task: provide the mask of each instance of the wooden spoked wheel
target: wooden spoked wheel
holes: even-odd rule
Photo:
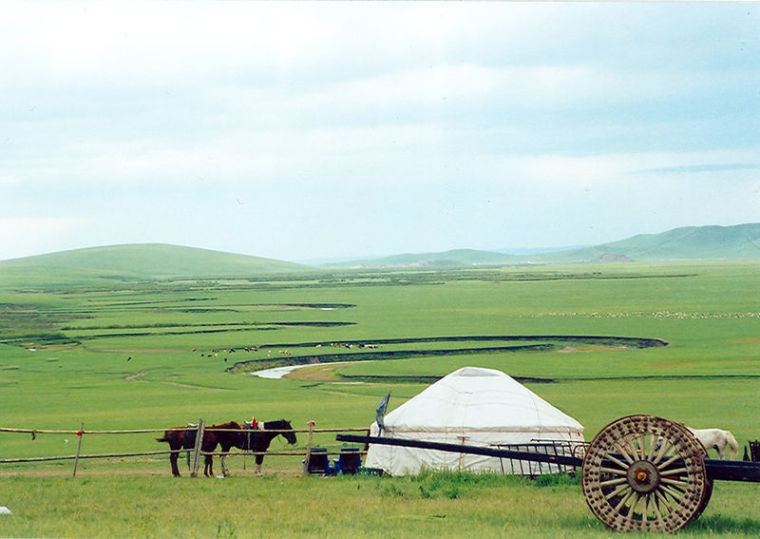
[[[706,478],[706,491],[698,510],[691,520],[697,519],[702,513],[707,506],[710,500],[713,490],[713,481],[708,475]],[[698,447],[702,455],[703,460],[708,458],[708,454],[701,442],[697,441]]]
[[[660,531],[671,532],[681,529],[698,516],[706,506],[712,486],[707,477],[704,463],[705,451],[699,441],[683,426],[665,419],[646,415],[631,415],[614,421],[599,432],[587,449],[582,468],[582,485],[586,501],[593,513],[608,527],[620,531]]]

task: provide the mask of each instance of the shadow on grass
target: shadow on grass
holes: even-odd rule
[[[760,536],[760,521],[749,518],[738,518],[720,515],[702,516],[682,529],[680,533],[687,537],[703,536],[720,537],[756,537]],[[610,530],[590,512],[588,514],[579,518],[568,518],[561,527],[565,530],[578,529],[596,535],[610,533],[609,537],[655,537],[680,536],[678,531],[674,536],[665,533],[635,532],[620,533]]]
[[[760,536],[760,521],[750,518],[738,518],[729,516],[719,515],[702,516],[687,527],[687,531],[715,535],[742,534],[756,537]]]

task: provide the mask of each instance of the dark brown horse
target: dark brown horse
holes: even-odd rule
[[[208,477],[213,476],[213,458],[209,453],[213,452],[220,443],[220,437],[224,437],[225,441],[221,449],[227,453],[233,444],[227,444],[227,439],[233,440],[236,433],[232,432],[219,432],[214,429],[232,429],[241,430],[242,426],[234,421],[228,423],[210,426],[205,429],[200,448],[204,454],[204,474]],[[197,427],[193,426],[184,427],[178,426],[167,430],[162,438],[156,438],[160,442],[168,442],[171,450],[170,461],[173,476],[179,477],[180,473],[177,464],[179,453],[183,450],[192,450],[195,446],[197,434]]]
[[[204,475],[208,477],[213,476],[213,457],[211,453],[221,444],[223,474],[227,477],[228,473],[225,461],[226,455],[232,447],[256,452],[257,475],[261,475],[261,466],[265,452],[274,438],[282,434],[290,444],[296,444],[296,436],[289,421],[283,419],[263,423],[263,429],[252,429],[246,428],[233,421],[228,423],[210,426],[205,429],[201,446],[201,450],[204,454]],[[170,459],[172,474],[176,477],[180,476],[177,462],[179,451],[194,449],[197,429],[185,427],[173,427],[165,432],[163,437],[156,440],[169,443],[172,452]]]
[[[281,434],[291,446],[297,442],[296,434],[293,429],[290,422],[284,419],[269,421],[263,423],[263,429],[244,429],[240,434],[240,446],[236,442],[235,447],[256,453],[256,474],[260,476],[264,454],[268,449],[273,439]],[[222,463],[223,471],[225,471],[224,457],[222,457]]]

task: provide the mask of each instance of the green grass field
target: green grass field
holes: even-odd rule
[[[301,430],[313,419],[320,428],[368,427],[381,397],[391,391],[391,410],[426,387],[423,381],[467,365],[497,368],[513,376],[553,380],[525,385],[584,424],[587,440],[611,420],[632,413],[653,413],[699,427],[718,426],[732,430],[741,444],[760,438],[760,302],[760,265],[748,262],[588,265],[425,272],[353,272],[285,274],[266,279],[121,280],[45,284],[44,275],[31,276],[31,286],[21,286],[16,274],[6,282],[0,274],[0,428],[79,430],[161,429],[190,422],[288,418]],[[161,537],[182,534],[197,537],[360,536],[479,535],[484,537],[610,535],[586,508],[578,484],[540,485],[513,478],[477,479],[432,474],[423,478],[301,478],[300,457],[266,457],[264,478],[254,478],[241,457],[231,458],[232,479],[171,479],[166,456],[80,461],[76,480],[71,478],[72,462],[0,464],[0,503],[14,512],[0,518],[0,536]],[[760,513],[754,500],[760,485],[720,483],[704,515],[684,535],[756,536],[760,531]],[[74,454],[76,435],[0,433],[0,459]],[[376,352],[399,353],[326,367],[307,368],[284,380],[266,380],[248,375],[254,364],[286,363],[297,356]],[[82,452],[86,454],[165,450],[152,433],[127,435],[84,435]],[[665,340],[668,346],[638,349],[609,342],[568,342],[560,336],[634,337]],[[479,352],[474,348],[548,342],[546,350]],[[337,449],[333,433],[323,433],[314,442]],[[383,342],[371,349],[330,344]],[[466,340],[478,336],[503,336],[499,341]],[[511,342],[508,337],[534,336],[536,340]],[[469,349],[468,353],[442,354],[441,350]],[[301,433],[297,449],[306,447]]]

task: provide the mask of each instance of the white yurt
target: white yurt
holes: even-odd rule
[[[490,447],[551,441],[559,441],[560,447],[583,443],[583,425],[550,404],[506,374],[498,370],[473,367],[464,367],[447,375],[385,416],[381,436],[385,437]],[[514,461],[495,457],[386,445],[370,444],[365,465],[370,468],[379,468],[392,475],[415,475],[423,468],[446,470],[486,471],[501,473],[522,473],[515,470]],[[531,475],[553,471],[545,465],[532,464]],[[376,421],[371,426],[371,436],[377,436],[380,430]]]

